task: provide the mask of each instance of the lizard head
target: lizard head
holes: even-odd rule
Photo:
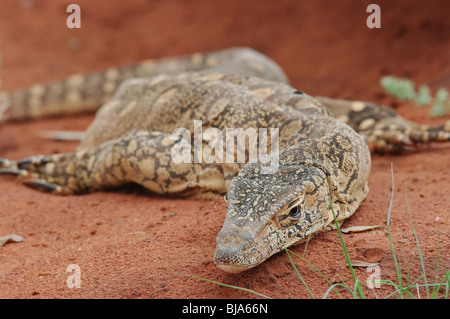
[[[329,186],[326,175],[322,169],[309,165],[280,166],[278,170],[271,174],[261,174],[261,167],[257,164],[247,164],[231,182],[226,198],[228,205],[226,218],[223,226],[217,237],[217,245],[214,257],[214,261],[218,267],[228,272],[237,273],[260,264],[271,256],[287,247],[305,240],[312,234],[319,232],[333,221],[333,215],[326,204],[329,197]]]

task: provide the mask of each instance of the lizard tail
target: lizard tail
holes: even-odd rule
[[[14,121],[34,119],[51,116],[62,115],[67,115],[86,112],[92,112],[96,110],[106,101],[110,98],[119,84],[117,81],[105,81],[105,72],[100,72],[89,75],[85,75],[77,74],[61,80],[41,85],[35,85],[29,88],[23,90],[13,91],[6,96],[6,100],[8,111],[8,120]]]
[[[94,112],[102,105],[110,100],[121,83],[130,78],[149,77],[157,75],[196,71],[205,71],[227,73],[235,72],[247,75],[265,77],[272,80],[287,82],[286,76],[277,64],[263,55],[249,48],[232,48],[228,50],[201,54],[192,54],[179,57],[150,60],[145,60],[138,63],[117,68],[112,68],[86,75],[79,74],[73,75],[61,80],[42,85],[35,85],[24,90],[12,92],[7,96],[8,105],[3,107],[9,109],[9,120],[24,120],[59,115],[67,115],[86,112]],[[0,107],[0,121],[2,117],[2,111]]]

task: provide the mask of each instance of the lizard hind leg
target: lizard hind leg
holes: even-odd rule
[[[166,133],[142,130],[137,130],[128,133],[116,139],[73,153],[34,156],[17,161],[11,168],[6,168],[12,175],[16,171],[19,180],[26,185],[41,191],[64,195],[89,193],[96,191],[112,189],[131,183],[139,184],[153,193],[165,195],[175,195],[189,197],[205,197],[207,193],[211,198],[226,192],[227,186],[224,180],[224,169],[219,168],[215,165],[204,164],[192,165],[182,163],[177,164],[171,159],[172,148],[177,141],[171,139],[171,135]]]
[[[14,163],[14,169],[7,168],[12,175],[16,172],[18,180],[29,187],[45,192],[62,195],[83,194],[118,187],[130,182],[126,173],[125,168],[123,170],[125,153],[123,145],[127,138],[123,137],[118,139],[108,141],[100,145],[70,153],[47,155],[37,155],[22,159]]]
[[[330,109],[335,116],[349,125],[359,133],[364,136],[373,150],[377,152],[395,152],[412,150],[413,146],[435,142],[446,142],[450,141],[450,120],[441,125],[435,126],[419,125],[421,124],[410,121],[395,113],[395,111],[385,106],[373,103],[357,101],[334,99],[323,97],[316,97],[317,100]]]

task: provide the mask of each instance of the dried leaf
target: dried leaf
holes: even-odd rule
[[[354,267],[364,267],[368,268],[369,267],[373,267],[379,265],[379,263],[371,263],[362,261],[354,260],[352,261],[350,261],[353,268]]]
[[[365,231],[380,227],[382,225],[376,225],[374,226],[355,226],[342,229],[341,230],[342,233],[359,232]]]
[[[8,235],[0,237],[0,247],[4,245],[5,244],[10,241],[15,242],[19,242],[23,241],[23,238],[20,236],[15,234],[11,234],[9,235]]]

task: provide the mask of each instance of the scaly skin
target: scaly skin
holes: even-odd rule
[[[0,111],[16,120],[91,110],[106,101],[87,130],[78,150],[73,153],[31,157],[17,161],[0,160],[0,173],[17,175],[21,182],[37,189],[58,194],[80,194],[119,187],[131,182],[140,184],[153,193],[168,196],[211,199],[226,194],[228,209],[223,227],[218,235],[214,261],[222,269],[229,272],[239,272],[257,265],[284,248],[303,241],[309,236],[331,228],[333,220],[329,199],[339,222],[351,216],[368,193],[367,181],[371,167],[370,152],[366,140],[380,151],[399,150],[413,143],[450,140],[450,125],[434,128],[423,128],[400,117],[387,108],[369,103],[320,98],[315,99],[289,86],[283,71],[272,61],[251,49],[232,49],[224,51],[156,61],[147,61],[128,68],[112,69],[86,76],[79,75],[48,85],[39,85],[27,90],[5,94]],[[185,127],[193,137],[195,131],[194,120],[202,121],[203,132],[216,127],[225,137],[228,128],[257,129],[252,137],[258,139],[259,128],[279,128],[279,153],[271,154],[271,160],[278,156],[278,169],[267,174],[268,165],[261,162],[234,163],[194,163],[194,156],[190,154],[190,163],[176,163],[172,157],[174,147],[183,140],[194,148],[196,143],[185,136],[172,139],[171,134],[176,128]],[[203,140],[202,150],[208,149],[208,142]]]

